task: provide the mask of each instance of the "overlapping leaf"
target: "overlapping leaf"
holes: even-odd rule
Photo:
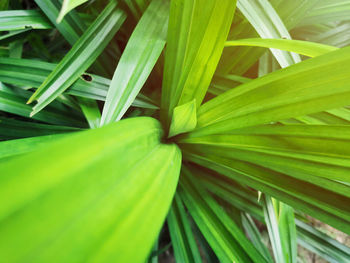
[[[173,111],[175,107],[196,99],[196,103],[197,107],[201,104],[213,75],[222,52],[225,41],[232,21],[235,8],[235,1],[228,0],[218,1],[192,1],[176,0],[171,2],[169,25],[165,58],[164,76],[162,92],[162,117],[168,128],[170,124]]]
[[[182,201],[179,195],[175,195],[173,203],[169,212],[167,221],[174,251],[175,258],[177,262],[190,263],[198,263],[202,262],[202,260],[191,227],[190,222]]]
[[[244,234],[235,223],[209,194],[205,190],[201,185],[193,181],[190,171],[185,168],[182,168],[186,175],[182,175],[180,183],[182,190],[180,194],[186,206],[189,210],[195,222],[221,262],[230,262],[234,261],[239,262],[266,262],[264,258],[260,254],[253,246],[244,235]]]
[[[289,125],[285,126],[279,125],[268,125],[261,127],[255,127],[232,131],[225,135],[212,135],[195,138],[183,139],[182,149],[186,152],[186,157],[195,162],[222,173],[238,181],[265,192],[293,206],[335,226],[345,232],[349,233],[350,212],[348,204],[350,196],[349,185],[339,181],[350,182],[350,165],[349,158],[350,154],[346,146],[350,141],[348,126],[333,126]]]
[[[325,54],[332,51],[337,50],[337,48],[335,47],[322,44],[305,41],[296,40],[280,39],[269,39],[253,38],[251,39],[242,39],[231,41],[227,41],[225,44],[226,47],[235,46],[253,46],[269,48],[273,48],[282,50],[291,51],[299,54],[308,56],[313,57]]]
[[[113,0],[104,10],[100,15],[84,34],[76,43],[65,57],[61,61],[54,70],[32,96],[29,101],[30,102],[37,100],[38,102],[33,108],[32,116],[37,113],[51,102],[65,90],[75,82],[84,71],[88,69],[102,51],[104,49],[125,20],[125,16],[122,11],[116,8],[116,4]]]
[[[169,12],[169,5],[168,1],[157,0],[153,0],[140,20],[129,40],[117,67],[110,85],[102,114],[101,125],[105,125],[112,122],[120,120],[124,114],[131,105],[147,79],[159,57],[164,47],[166,35]],[[142,41],[146,44],[139,45]]]
[[[88,1],[89,0],[64,0],[62,4],[62,6],[59,15],[57,19],[57,22],[60,23],[65,15],[70,11],[76,7]]]
[[[305,115],[344,106],[349,104],[350,94],[350,88],[348,84],[350,79],[344,67],[350,66],[350,48],[343,48],[326,54],[297,64],[289,67],[266,75],[222,94],[204,104],[199,110],[198,115],[198,130],[193,132],[193,136],[208,134],[227,132],[238,128],[257,125]]]
[[[12,157],[5,162],[0,162],[0,196],[3,201],[0,210],[0,252],[4,261],[9,262],[27,261],[44,262],[87,262],[85,260],[103,262],[128,262],[131,257],[134,262],[144,262],[156,239],[171,203],[177,184],[181,161],[181,153],[175,144],[161,144],[162,129],[160,123],[149,117],[129,119],[103,128],[72,134],[27,154]],[[142,216],[142,224],[138,221]]]
[[[0,58],[0,81],[11,84],[21,86],[25,86],[37,88],[41,85],[52,71],[58,66],[56,64],[38,61],[33,62],[33,60],[23,59]],[[86,98],[104,101],[106,98],[107,92],[111,82],[109,79],[93,74],[84,74],[73,83],[71,87],[64,92],[68,94]],[[133,105],[152,109],[157,109],[158,107],[155,102],[143,95],[139,94],[133,103]]]
[[[0,31],[6,31],[19,30],[28,28],[39,29],[51,29],[52,26],[49,20],[40,12],[36,10],[16,10],[12,11],[0,11]]]

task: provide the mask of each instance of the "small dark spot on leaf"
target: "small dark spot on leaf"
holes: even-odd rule
[[[83,80],[90,82],[92,81],[92,76],[88,74],[82,74],[81,76]]]

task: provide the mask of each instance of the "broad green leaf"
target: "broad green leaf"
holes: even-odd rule
[[[62,6],[58,17],[57,19],[57,23],[60,23],[65,15],[73,9],[78,6],[88,1],[89,0],[63,0]]]
[[[174,112],[172,116],[172,121],[170,126],[169,135],[168,137],[171,137],[177,135],[181,133],[185,133],[191,131],[195,129],[197,123],[196,110],[196,102],[194,98],[193,100],[189,102],[174,108]]]
[[[198,248],[195,240],[192,231],[189,220],[182,201],[179,195],[176,194],[168,215],[167,220],[175,258],[177,262],[190,263],[198,263],[202,262]]]
[[[0,57],[0,81],[14,85],[34,87],[38,88],[41,84],[55,68],[57,64],[50,63],[25,59],[18,59],[4,58]],[[86,98],[104,101],[106,98],[107,92],[110,85],[110,80],[97,75],[84,73],[73,83],[71,87],[64,92],[68,94]],[[143,107],[153,109],[159,109],[155,102],[143,95],[139,94],[132,104],[132,106]]]
[[[348,83],[350,79],[349,75],[346,70],[347,66],[350,66],[350,48],[343,48],[336,51],[330,52],[324,55],[310,59],[284,69],[279,70],[239,86],[218,96],[204,104],[198,111],[198,120],[197,129],[193,132],[193,136],[199,136],[206,134],[220,133],[243,127],[258,125],[309,114],[332,109],[349,104],[350,94]]]
[[[67,134],[53,134],[44,136],[40,136],[29,138],[20,139],[4,141],[0,142],[1,147],[0,150],[0,159],[5,158],[12,157],[28,153],[35,151],[41,148],[45,148],[49,143],[56,142],[61,139],[66,137],[69,131],[74,131],[66,129],[66,131],[60,131],[63,132],[67,132]],[[3,129],[1,121],[1,129]]]
[[[281,39],[269,39],[253,38],[251,39],[242,39],[231,41],[227,41],[225,44],[226,47],[237,46],[253,46],[269,48],[273,48],[282,50],[294,52],[306,56],[313,57],[321,55],[338,49],[338,48],[331,46],[326,45],[312,42],[297,40]]]
[[[13,10],[9,11],[0,11],[0,31],[8,31],[25,29],[29,28],[36,29],[51,29],[52,25],[44,15],[40,11],[34,10]]]
[[[194,220],[209,244],[221,262],[266,262],[260,254],[248,240],[242,231],[218,203],[209,194],[201,185],[201,184],[193,179],[190,171],[183,167],[180,183],[181,188],[180,195]]]
[[[171,2],[168,34],[167,39],[167,47],[165,53],[165,61],[161,108],[163,121],[165,121],[167,128],[169,128],[174,107],[187,103],[196,98],[197,109],[202,102],[220,58],[234,14],[236,1],[226,0],[219,1],[211,0],[190,1],[180,0],[176,0]]]
[[[32,122],[30,122],[0,117],[0,140],[9,139],[21,138],[38,136],[54,134],[65,133],[73,131],[77,131],[78,129],[70,127],[64,126],[50,125]]]
[[[145,117],[127,119],[102,128],[75,133],[28,154],[21,155],[0,163],[0,196],[3,201],[0,210],[0,253],[6,262],[30,261],[37,262],[127,262],[132,258],[133,262],[144,262],[149,254],[167,214],[177,185],[181,162],[181,152],[175,144],[161,144],[162,127],[155,119]]]
[[[110,3],[76,43],[68,53],[51,73],[40,87],[36,91],[27,103],[37,100],[38,102],[33,108],[31,115],[36,114],[51,102],[65,90],[75,82],[84,71],[88,69],[102,51],[107,45],[114,35],[118,30],[125,19],[124,13],[120,10],[116,8],[117,4],[113,0]]]
[[[290,35],[283,22],[273,7],[268,0],[238,0],[237,6],[254,28],[260,36],[262,38],[284,38],[291,39]],[[271,51],[281,66],[282,67],[286,67],[295,63],[300,62],[300,57],[296,54],[274,49],[271,49]]]
[[[109,88],[102,114],[101,125],[105,125],[112,122],[120,120],[132,103],[146,81],[161,53],[164,47],[167,29],[168,19],[169,5],[168,1],[158,0],[153,0],[140,20],[130,38],[119,62]]]

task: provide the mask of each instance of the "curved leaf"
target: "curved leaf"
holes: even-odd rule
[[[131,105],[147,79],[159,57],[164,47],[167,29],[168,20],[169,4],[167,0],[153,0],[143,15],[131,36],[116,69],[109,88],[102,114],[101,122],[101,126],[121,119],[124,114]]]
[[[184,0],[175,0],[171,2],[168,34],[167,39],[167,45],[165,56],[164,77],[162,91],[162,116],[167,128],[169,128],[174,107],[187,103],[196,98],[196,109],[201,104],[210,83],[223,50],[224,45],[233,17],[235,11],[236,1],[228,0],[217,1],[213,0],[188,1]]]
[[[76,7],[88,1],[89,0],[63,0],[62,6],[58,17],[57,19],[57,23],[60,23],[65,15],[70,11]]]
[[[36,114],[61,94],[78,79],[81,74],[89,68],[89,67],[108,44],[118,30],[125,19],[125,15],[121,10],[116,8],[116,3],[112,0],[109,5],[104,10],[78,41],[74,44],[72,48],[32,96],[27,102],[30,103],[37,99],[38,103],[33,108],[31,115]]]
[[[132,258],[134,262],[144,262],[156,239],[170,206],[177,184],[181,162],[181,153],[175,144],[161,144],[162,129],[160,123],[153,119],[145,117],[127,119],[102,128],[72,134],[28,154],[13,157],[5,162],[0,162],[0,197],[3,201],[0,210],[0,253],[6,262],[30,261],[41,262],[127,262]]]
[[[297,40],[281,39],[272,39],[252,38],[250,39],[241,39],[232,41],[228,41],[225,43],[225,47],[236,46],[253,46],[269,48],[273,48],[282,50],[294,52],[306,56],[313,57],[321,55],[339,49],[335,47],[322,44],[306,41]]]
[[[350,89],[348,84],[350,80],[350,76],[346,70],[350,65],[350,48],[346,47],[302,62],[266,75],[239,86],[220,95],[202,105],[198,113],[198,128],[192,132],[194,136],[206,134],[226,132],[239,128],[263,124],[332,109],[349,104],[350,98]]]

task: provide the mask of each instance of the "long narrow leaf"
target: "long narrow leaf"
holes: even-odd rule
[[[227,41],[225,44],[226,47],[235,46],[253,46],[269,48],[273,48],[293,52],[311,57],[314,57],[339,49],[335,47],[322,44],[305,41],[298,40],[280,39],[269,39],[254,38],[250,39],[242,39],[231,41]]]
[[[219,1],[209,0],[192,1],[176,0],[171,2],[167,47],[165,55],[165,61],[164,76],[162,94],[162,117],[169,127],[174,108],[178,106],[196,99],[196,104],[197,108],[201,104],[220,58],[234,14],[236,1],[226,0]]]
[[[83,72],[89,68],[89,67],[107,45],[124,21],[125,17],[122,11],[116,8],[116,3],[112,1],[89,28],[57,66],[44,82],[37,90],[29,100],[28,103],[37,100],[38,102],[33,108],[32,116],[37,113],[51,102],[65,90],[75,82]]]
[[[164,47],[167,29],[169,6],[168,1],[158,0],[153,0],[142,17],[130,38],[117,67],[110,85],[102,114],[101,125],[105,125],[112,122],[120,120],[132,103],[150,74]],[[146,44],[141,44],[143,42]]]
[[[38,29],[51,29],[52,25],[44,15],[40,11],[34,10],[13,10],[9,11],[0,11],[0,31],[8,31],[25,29],[29,28]]]
[[[25,59],[0,58],[0,81],[11,84],[21,86],[27,86],[36,88],[40,86],[48,76],[57,66],[57,64],[50,63]],[[83,73],[79,79],[73,83],[71,87],[66,90],[65,93],[85,98],[104,101],[106,97],[111,81],[109,79],[96,75]],[[153,109],[159,109],[155,102],[139,93],[133,103],[134,106],[143,107]]]
[[[345,69],[350,63],[350,48],[343,48],[318,57],[310,59],[289,67],[266,75],[222,94],[204,104],[200,109],[198,113],[198,124],[199,128],[196,134],[203,134],[218,133],[232,130],[237,128],[269,123],[275,121],[296,117],[344,106],[349,104],[350,90],[348,85],[349,75]]]

